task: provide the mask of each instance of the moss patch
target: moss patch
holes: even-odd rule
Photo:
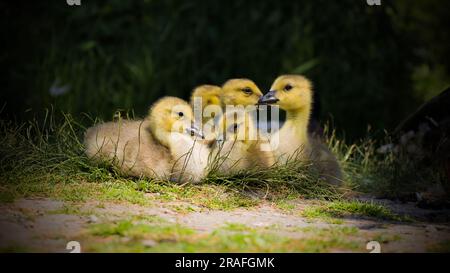
[[[369,202],[353,201],[333,201],[320,206],[314,206],[307,208],[302,212],[302,216],[310,218],[320,218],[343,217],[353,216],[362,217],[370,217],[384,220],[405,221],[410,221],[410,219],[406,217],[403,217],[393,213],[392,211],[385,207],[381,205]]]

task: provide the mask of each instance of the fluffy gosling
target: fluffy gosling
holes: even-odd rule
[[[224,83],[222,87],[222,92],[220,97],[223,109],[228,105],[233,105],[235,106],[240,105],[244,106],[252,105],[256,105],[259,99],[263,94],[255,83],[248,79],[243,78],[239,79],[231,79]]]
[[[144,176],[149,178],[166,179],[180,182],[187,181],[195,183],[200,181],[207,173],[207,160],[209,153],[208,147],[195,137],[202,137],[201,133],[194,125],[193,112],[188,103],[181,99],[173,97],[164,97],[153,104],[147,117],[143,120],[121,120],[117,122],[109,122],[97,125],[88,129],[85,134],[84,144],[87,157],[97,160],[105,160],[112,163],[124,174],[137,177]]]
[[[292,159],[308,160],[312,161],[326,181],[332,184],[339,185],[342,181],[342,171],[336,158],[324,143],[322,143],[319,139],[310,137],[307,130],[311,112],[313,91],[311,82],[303,76],[297,75],[284,75],[277,78],[272,85],[271,90],[259,100],[259,104],[270,104],[277,105],[282,109],[286,111],[286,121],[280,130],[272,135],[270,142],[278,161],[282,163]]]
[[[227,111],[222,117],[219,122],[219,128],[222,129],[218,139],[212,147],[212,155],[213,163],[219,173],[235,173],[244,170],[259,168],[268,168],[275,164],[275,158],[270,148],[269,142],[258,139],[257,129],[250,114],[245,111],[235,110],[233,111]]]
[[[251,111],[257,109],[246,109],[246,107],[256,105],[262,93],[255,83],[248,79],[231,79],[223,84],[220,98],[225,113],[218,122],[218,128],[220,131],[218,135],[219,141],[215,142],[212,148],[213,159],[217,161],[218,170],[223,173],[236,172],[251,168],[266,168],[272,166],[275,162],[275,158],[269,148],[269,144],[267,140],[258,139],[258,135],[254,120]]]
[[[220,98],[222,90],[221,87],[213,85],[201,85],[193,89],[191,96],[190,103],[194,110],[199,112],[194,113],[196,120],[202,120],[203,130],[205,134],[205,139],[208,141],[213,141],[216,137],[215,128],[217,125],[218,120],[222,114],[222,111]]]

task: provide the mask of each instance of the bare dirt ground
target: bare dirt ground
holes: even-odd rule
[[[389,201],[381,201],[395,212],[411,215],[419,220],[411,222],[396,222],[367,218],[355,217],[339,219],[338,223],[324,219],[311,219],[301,216],[300,212],[315,203],[314,201],[298,200],[294,211],[286,211],[278,208],[269,202],[264,202],[256,207],[248,208],[240,208],[226,211],[214,210],[196,206],[187,202],[178,201],[172,202],[155,201],[146,206],[124,203],[109,203],[93,201],[78,203],[65,202],[48,199],[20,199],[12,203],[0,205],[0,248],[7,251],[58,252],[70,252],[66,248],[67,242],[74,240],[79,240],[82,246],[82,250],[94,240],[101,241],[96,239],[83,240],[92,225],[115,222],[134,216],[154,216],[162,219],[166,222],[180,225],[192,229],[198,234],[211,234],[217,229],[230,224],[236,224],[256,230],[264,230],[281,237],[295,239],[306,240],[311,236],[318,236],[312,231],[328,230],[338,227],[342,229],[346,227],[356,229],[356,233],[338,236],[347,236],[356,243],[357,247],[351,249],[339,248],[326,250],[342,252],[352,251],[361,252],[370,252],[366,248],[367,242],[375,240],[381,244],[381,252],[418,252],[439,251],[439,246],[450,240],[450,226],[449,222],[434,223],[427,221],[432,216],[438,214],[448,215],[448,211],[436,211],[420,209],[411,204],[399,204]]]

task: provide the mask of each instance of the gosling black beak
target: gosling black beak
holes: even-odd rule
[[[274,90],[270,91],[259,99],[258,104],[262,105],[267,104],[273,104],[279,101],[279,99],[275,97],[276,91],[272,91]]]
[[[192,136],[197,136],[203,139],[205,139],[205,138],[201,130],[195,125],[191,125],[191,127],[187,128],[187,132]]]

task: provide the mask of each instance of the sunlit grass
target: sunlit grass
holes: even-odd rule
[[[334,202],[329,202],[322,205],[314,206],[309,207],[302,211],[302,215],[309,218],[318,218],[329,219],[333,217],[344,217],[349,216],[356,217],[370,217],[384,220],[405,221],[410,221],[411,219],[396,214],[384,206],[372,202],[352,201],[332,201]]]
[[[87,242],[84,250],[96,252],[322,252],[342,249],[360,251],[364,245],[358,237],[358,229],[353,227],[340,227],[311,229],[303,228],[295,231],[306,234],[307,238],[303,239],[296,239],[280,236],[269,230],[253,228],[237,223],[229,223],[208,233],[200,233],[177,224],[138,222],[132,219],[115,222],[109,222],[93,225],[88,235],[80,239]]]
[[[47,112],[44,123],[32,122],[17,125],[6,121],[1,121],[0,126],[2,133],[1,157],[2,201],[11,201],[16,197],[43,196],[69,201],[84,201],[90,199],[113,201],[124,201],[137,204],[145,205],[149,198],[145,196],[146,193],[157,194],[159,199],[172,200],[189,200],[196,204],[215,209],[232,209],[238,207],[250,207],[258,204],[258,199],[269,199],[278,200],[284,197],[296,197],[330,199],[338,198],[341,194],[339,190],[321,181],[316,173],[309,171],[308,165],[291,163],[277,167],[264,170],[246,170],[231,176],[221,175],[211,172],[200,185],[183,185],[153,179],[124,177],[111,166],[98,164],[90,161],[85,155],[81,141],[85,128],[71,116],[63,114],[57,119],[55,114]]]
[[[90,224],[87,233],[82,236],[86,251],[127,252],[278,252],[323,252],[339,250],[361,251],[365,244],[358,238],[358,229],[344,226],[345,217],[368,217],[380,220],[399,221],[409,221],[405,217],[397,215],[382,205],[350,200],[347,194],[357,191],[364,192],[385,192],[396,188],[381,178],[384,173],[380,171],[388,159],[381,159],[375,152],[376,142],[366,141],[359,144],[348,145],[332,134],[328,139],[329,146],[337,156],[345,172],[345,184],[339,188],[326,184],[307,162],[292,162],[263,170],[249,169],[233,175],[225,175],[212,172],[199,184],[181,184],[146,178],[135,178],[123,176],[111,166],[92,162],[85,156],[81,139],[86,128],[69,115],[56,115],[49,113],[45,123],[31,122],[24,124],[0,121],[1,183],[0,202],[10,202],[23,197],[42,197],[65,201],[66,206],[48,213],[85,216],[96,215],[101,221]],[[153,206],[154,202],[166,202],[168,208],[180,214],[186,214],[204,209],[219,210],[232,210],[238,208],[256,208],[265,201],[272,204],[285,213],[301,216],[312,221],[322,220],[333,226],[328,229],[295,229],[294,233],[307,234],[305,238],[288,238],[275,233],[270,229],[250,227],[239,223],[229,223],[211,232],[200,233],[189,228],[160,219],[137,216],[111,221],[89,210],[82,209],[82,204],[94,200],[99,203],[99,207],[109,203],[124,203],[142,206]],[[307,207],[300,210],[296,200],[314,199]],[[377,191],[371,190],[378,185]],[[365,184],[370,179],[370,186]]]
[[[134,204],[145,205],[153,199],[164,200],[185,200],[197,205],[212,209],[233,209],[239,207],[252,207],[258,205],[261,200],[269,200],[282,209],[291,210],[296,208],[288,201],[303,198],[310,198],[333,201],[345,200],[347,192],[356,191],[395,195],[402,190],[401,184],[392,178],[400,176],[399,169],[393,169],[396,162],[392,154],[381,156],[376,153],[377,142],[368,139],[356,144],[349,145],[337,138],[334,132],[326,132],[327,142],[331,150],[336,154],[345,174],[344,185],[339,188],[330,185],[321,179],[308,162],[293,161],[265,169],[248,169],[232,175],[223,175],[212,170],[200,185],[181,184],[146,178],[134,178],[122,176],[112,165],[91,162],[84,154],[82,139],[85,128],[80,121],[67,114],[57,114],[47,111],[43,122],[31,121],[27,123],[17,124],[10,121],[0,120],[1,142],[0,149],[1,187],[0,202],[10,202],[19,197],[50,197],[67,201],[85,201],[91,199],[120,202],[129,202]],[[411,183],[410,188],[416,183]]]

